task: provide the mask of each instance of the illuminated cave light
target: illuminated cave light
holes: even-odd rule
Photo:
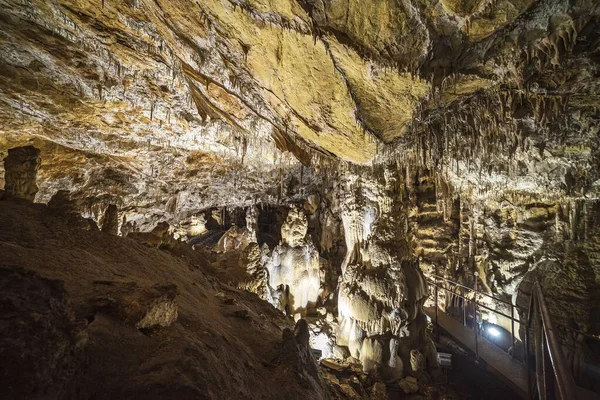
[[[493,326],[487,328],[487,333],[493,337],[496,338],[500,336],[501,334],[500,330],[497,328]]]
[[[311,348],[320,350],[322,353],[321,358],[331,358],[333,355],[332,347],[333,343],[332,339],[326,334],[322,332],[316,335],[311,331],[310,334],[310,342]]]

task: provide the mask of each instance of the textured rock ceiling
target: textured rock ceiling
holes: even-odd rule
[[[542,191],[559,195],[596,190],[598,134],[600,11],[596,0],[494,0],[366,0],[96,0],[92,1],[0,0],[0,150],[31,142],[43,150],[41,201],[60,188],[74,189],[89,197],[107,196],[124,204],[156,211],[173,198],[179,213],[217,204],[240,204],[258,200],[271,201],[303,193],[299,190],[284,194],[281,188],[293,178],[303,185],[315,183],[314,168],[337,161],[364,164],[401,157],[445,172],[453,186],[488,191],[500,188],[534,193]]]

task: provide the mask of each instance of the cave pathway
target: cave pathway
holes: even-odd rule
[[[467,348],[471,354],[478,354],[480,362],[483,361],[484,366],[491,372],[495,374],[523,399],[529,399],[528,382],[527,370],[525,365],[479,334],[476,342],[473,328],[464,325],[453,317],[438,309],[437,318],[439,328]],[[577,386],[575,391],[576,395],[571,398],[581,400],[600,400],[600,396],[584,388]],[[424,311],[434,322],[436,318],[436,312],[435,307],[424,307]],[[535,372],[531,371],[531,379],[535,380]]]
[[[466,326],[441,310],[438,310],[438,323],[440,328],[467,348],[473,355],[477,350],[480,358],[485,364],[486,368],[495,374],[505,382],[509,387],[523,398],[528,398],[527,389],[528,383],[526,367],[519,361],[514,359],[497,346],[481,336],[478,336],[478,342],[476,345],[473,329]],[[425,307],[423,311],[434,321],[436,317],[435,307]]]

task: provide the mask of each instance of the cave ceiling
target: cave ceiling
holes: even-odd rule
[[[593,193],[597,185],[598,107],[600,103],[600,10],[596,0],[441,0],[160,0],[28,1],[0,0],[0,151],[29,142],[43,150],[40,199],[44,202],[57,189],[72,189],[90,197],[115,196],[123,204],[152,209],[176,196],[180,212],[217,204],[281,199],[282,181],[294,174],[305,186],[317,182],[314,170],[332,163],[366,165],[401,157],[444,172],[454,186],[536,192],[546,190],[553,195]]]

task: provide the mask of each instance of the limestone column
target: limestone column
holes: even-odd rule
[[[101,230],[110,234],[114,235],[118,235],[119,221],[118,213],[118,209],[116,205],[110,204],[107,208],[103,216],[101,224]]]
[[[33,201],[38,190],[36,182],[37,172],[41,163],[40,150],[32,146],[25,146],[11,149],[8,150],[8,156],[4,159],[5,177],[5,190],[7,196],[15,197]]]

